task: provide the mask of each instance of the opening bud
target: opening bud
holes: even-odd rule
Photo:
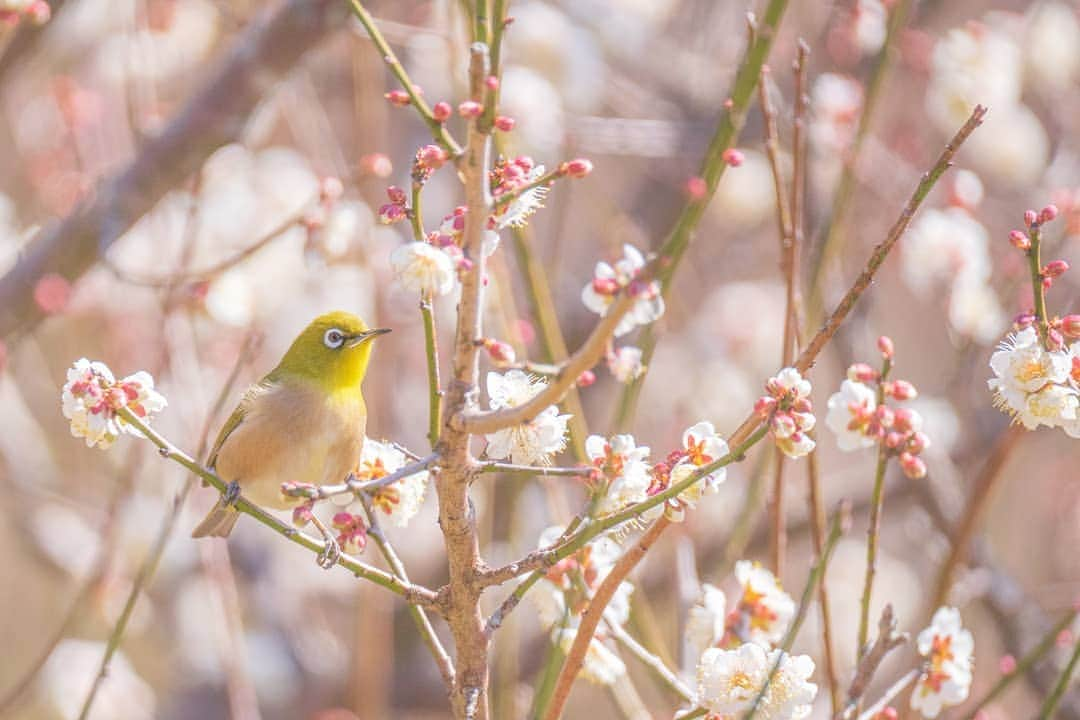
[[[1073,339],[1080,338],[1080,314],[1070,314],[1061,319],[1060,327],[1063,334],[1067,337]]]
[[[895,380],[890,383],[887,389],[888,394],[898,400],[910,400],[916,398],[918,394],[917,390],[913,384],[904,380]]]
[[[1031,246],[1029,237],[1021,231],[1017,230],[1014,230],[1009,233],[1009,241],[1014,247],[1022,251],[1027,251]]]
[[[403,205],[407,202],[407,194],[403,189],[395,185],[391,185],[386,188],[387,195],[392,204]]]
[[[855,363],[849,367],[847,374],[847,378],[855,382],[868,383],[876,381],[878,377],[878,371],[865,363]]]
[[[1049,204],[1040,211],[1038,218],[1039,225],[1054,220],[1058,215],[1058,208],[1053,204]]]
[[[894,344],[890,337],[882,335],[877,340],[877,346],[883,357],[890,360],[894,354]]]
[[[467,100],[458,105],[458,113],[465,118],[474,118],[478,117],[483,113],[484,109],[481,103],[471,100]]]
[[[509,132],[513,130],[516,124],[516,120],[512,117],[500,115],[494,119],[494,127],[500,131],[505,132]]]
[[[561,164],[559,170],[563,174],[576,179],[584,178],[591,173],[593,169],[593,165],[590,160],[583,158],[577,158]]]
[[[927,473],[927,468],[925,463],[919,457],[907,452],[900,454],[899,460],[901,468],[905,475],[911,479],[921,479],[925,477]]]
[[[596,379],[596,374],[591,370],[586,370],[579,375],[576,382],[577,387],[583,388],[588,387],[595,383]]]
[[[387,92],[384,96],[387,101],[396,106],[407,106],[411,103],[411,99],[408,93],[405,90],[397,89]]]
[[[1024,221],[1026,226],[1030,228],[1036,225],[1038,220],[1038,214],[1033,210],[1028,209],[1024,214]]]
[[[1059,277],[1069,270],[1069,265],[1067,261],[1058,259],[1050,262],[1043,269],[1043,276],[1050,278],[1055,278]]]

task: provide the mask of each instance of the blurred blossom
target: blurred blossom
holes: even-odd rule
[[[587,681],[601,685],[612,685],[621,677],[626,674],[626,668],[621,659],[600,640],[594,636],[589,643],[580,675]],[[576,638],[577,630],[572,627],[557,631],[559,646],[565,654],[569,652]]]
[[[845,150],[852,141],[863,104],[863,90],[861,84],[850,76],[833,73],[823,73],[814,80],[811,92],[811,104],[813,115],[810,131],[811,144],[815,152],[825,156]]]
[[[724,638],[726,619],[726,597],[721,590],[707,583],[702,584],[700,600],[688,609],[685,625],[684,635],[690,657],[697,658],[708,648],[720,642]]]
[[[886,38],[888,17],[888,12],[882,0],[857,0],[852,19],[852,30],[855,44],[862,55],[869,56],[878,53],[883,46]]]
[[[101,548],[102,541],[99,531],[86,522],[82,515],[69,505],[57,503],[40,504],[35,508],[30,519],[30,528],[40,550],[56,565],[78,579],[84,578],[93,568]],[[63,536],[63,541],[58,543],[58,536]],[[78,552],[72,552],[71,548],[78,548]]]
[[[781,586],[778,580],[769,570],[754,562],[743,560],[736,563],[734,573],[741,588],[736,606],[728,621],[728,629],[734,637],[749,644],[756,644],[766,647],[781,641],[795,613],[795,604],[793,599]]]
[[[523,148],[541,155],[550,155],[557,151],[563,140],[565,129],[561,94],[548,80],[532,69],[518,65],[508,64],[504,70],[500,91],[500,111],[519,119],[514,135],[522,144]]]
[[[56,646],[42,670],[39,683],[46,700],[57,713],[65,718],[76,717],[96,674],[105,650],[105,643],[71,639],[64,639]],[[89,720],[153,720],[156,716],[156,699],[152,688],[137,673],[122,651],[117,651],[112,658],[109,670],[100,688]]]
[[[725,226],[751,228],[774,216],[775,188],[769,162],[764,154],[753,150],[744,150],[742,154],[742,163],[737,169],[728,168],[719,181],[713,201],[709,206],[709,213],[714,217],[722,220]]]
[[[148,23],[129,32],[106,35],[96,54],[96,65],[102,77],[113,82],[122,82],[132,79],[153,82],[166,81],[188,71],[207,58],[217,38],[218,24],[218,11],[210,0],[186,0],[170,4],[170,12],[159,14],[166,17],[166,22]]]
[[[954,285],[949,299],[948,318],[950,325],[956,330],[982,344],[989,343],[998,337],[1008,325],[1008,318],[999,300],[996,292],[991,284],[962,277]]]
[[[1035,87],[1046,93],[1066,91],[1077,79],[1080,74],[1080,24],[1075,6],[1061,2],[1040,2],[1031,5],[1025,18],[1024,57],[1028,79]]]
[[[321,250],[329,260],[339,260],[344,258],[361,244],[373,227],[374,223],[374,214],[364,202],[353,200],[336,203],[330,211],[322,228],[317,234],[317,241]]]
[[[203,300],[206,311],[213,319],[225,325],[236,327],[245,327],[251,324],[255,314],[256,304],[254,281],[247,268],[233,268],[219,275],[208,284]]]
[[[1042,123],[1033,111],[1023,104],[998,107],[988,114],[979,132],[972,135],[966,149],[966,154],[974,168],[980,172],[993,176],[997,182],[1014,189],[1026,188],[1038,182],[1049,161],[1050,140]]]

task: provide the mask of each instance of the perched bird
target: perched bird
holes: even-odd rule
[[[384,328],[370,329],[357,315],[337,310],[317,317],[296,338],[276,368],[245,392],[238,406],[224,424],[211,451],[208,464],[224,480],[230,483],[229,490],[192,533],[193,537],[228,536],[240,515],[233,506],[240,492],[252,503],[272,509],[286,509],[299,504],[302,500],[283,497],[279,487],[286,481],[319,485],[342,482],[358,464],[365,433],[367,413],[361,389],[371,356],[373,338],[390,331]]]

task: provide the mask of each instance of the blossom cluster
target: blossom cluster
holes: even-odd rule
[[[767,423],[775,443],[784,454],[792,458],[802,457],[814,450],[816,444],[808,434],[815,427],[816,419],[812,412],[812,404],[810,399],[811,385],[795,368],[789,367],[781,370],[778,374],[767,381],[765,388],[767,394],[759,398],[755,405],[755,413]]]
[[[590,310],[604,317],[620,292],[629,292],[635,299],[633,306],[621,319],[614,331],[615,336],[624,335],[638,326],[650,324],[664,314],[665,306],[658,282],[652,281],[643,281],[638,277],[646,265],[644,257],[639,250],[628,244],[623,246],[623,257],[613,264],[602,261],[597,263],[592,281],[582,289],[582,302]]]
[[[371,491],[370,496],[373,508],[384,515],[394,526],[405,527],[419,511],[424,499],[428,485],[429,475],[428,471],[421,471]],[[399,470],[406,465],[407,459],[402,451],[390,443],[366,439],[362,449],[358,467],[354,474],[361,482],[377,480]]]
[[[529,156],[519,156],[511,160],[500,158],[489,173],[492,195],[496,203],[496,210],[489,221],[489,225],[499,228],[524,226],[535,212],[542,207],[549,188],[542,185],[523,190],[543,176],[545,171],[544,165],[537,164]],[[499,203],[500,199],[509,194],[513,197],[509,202]]]
[[[781,642],[795,614],[795,603],[769,570],[749,561],[739,561],[734,570],[739,586],[738,601],[729,614],[724,593],[713,585],[703,584],[701,601],[689,610],[685,633],[687,645],[697,658],[697,704],[722,718],[739,717],[749,710],[760,695],[756,711],[760,717],[781,720],[807,717],[818,688],[809,681],[815,665],[809,656],[792,656],[776,646]]]
[[[921,631],[917,638],[918,653],[925,658],[926,664],[917,681],[911,696],[911,707],[920,712],[924,718],[936,718],[944,707],[956,705],[964,701],[968,696],[972,680],[972,669],[974,645],[972,634],[962,627],[959,610],[951,607],[941,607],[935,612],[930,626]]]
[[[882,444],[889,454],[897,456],[901,468],[908,477],[917,479],[926,476],[927,468],[920,455],[930,444],[929,438],[922,431],[923,419],[914,409],[903,407],[893,407],[885,403],[886,398],[901,401],[914,399],[918,393],[914,385],[906,380],[888,380],[894,351],[891,339],[882,335],[877,342],[884,359],[883,369],[879,371],[864,363],[855,363],[849,369],[840,389],[828,399],[826,425],[837,437],[838,445],[842,451],[853,451]]]
[[[565,449],[568,423],[570,415],[559,413],[557,406],[551,404],[529,421],[487,434],[487,456],[496,459],[508,459],[512,462],[524,464],[546,464],[551,462],[551,457]],[[505,373],[489,372],[487,376],[487,388],[491,410],[512,408],[525,404],[546,387],[546,381],[518,369],[512,369]]]
[[[652,496],[683,482],[730,453],[726,441],[716,432],[712,422],[701,421],[684,431],[681,440],[682,447],[671,452],[663,462],[656,463],[651,470],[651,482],[646,492]],[[682,522],[686,508],[694,508],[703,495],[715,493],[726,478],[726,468],[722,466],[712,469],[677,495],[668,499],[661,509],[671,521]],[[661,511],[659,507],[645,514],[647,519],[658,517]]]
[[[154,380],[148,372],[140,371],[117,381],[109,368],[103,363],[81,358],[67,372],[67,379],[61,394],[62,412],[70,422],[71,435],[84,438],[88,447],[107,448],[124,432],[141,437],[139,432],[124,420],[119,411],[125,408],[145,422],[149,422],[153,415],[166,407],[167,400],[154,389]]]

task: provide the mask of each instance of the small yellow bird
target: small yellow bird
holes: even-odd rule
[[[272,509],[285,509],[298,505],[302,499],[284,498],[279,488],[286,481],[322,485],[342,482],[357,466],[365,434],[367,412],[361,389],[371,356],[372,339],[391,330],[383,328],[370,329],[358,316],[338,310],[317,317],[296,338],[276,368],[247,390],[219,433],[207,464],[231,486],[191,535],[228,537],[239,515],[233,505],[240,492],[252,503]]]

